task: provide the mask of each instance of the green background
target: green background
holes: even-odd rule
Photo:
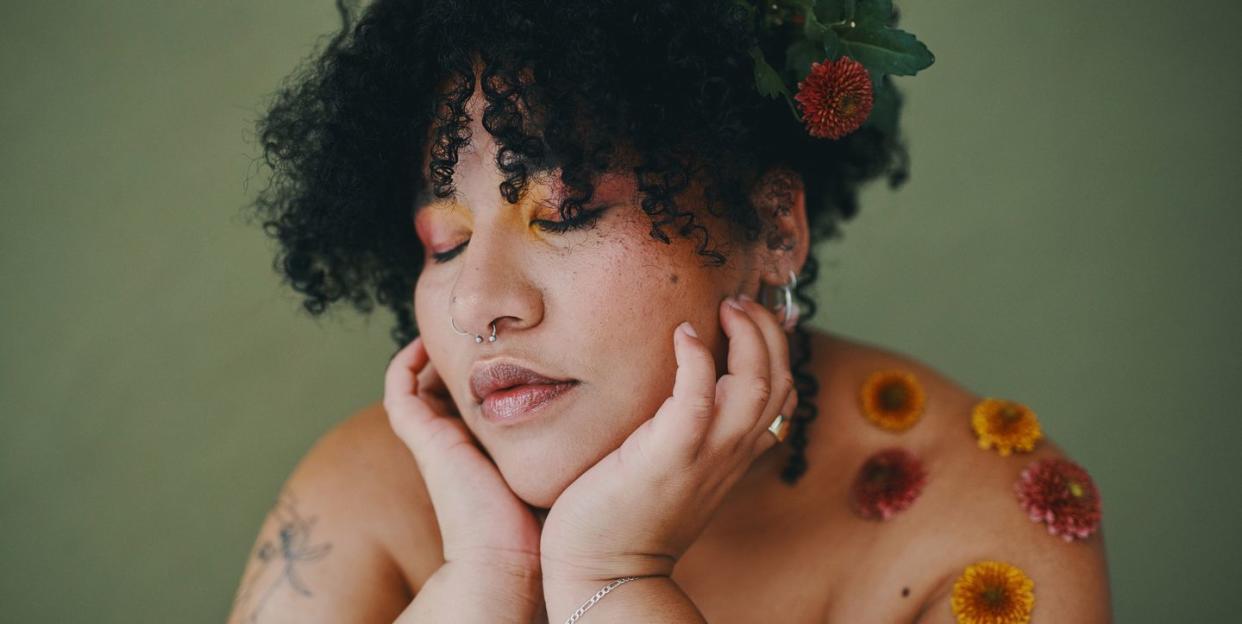
[[[260,186],[251,124],[278,82],[338,24],[330,0],[5,3],[0,10],[0,405],[0,619],[17,622],[222,622],[263,514],[296,461],[321,433],[380,395],[391,319],[387,314],[309,320],[269,267],[273,250],[258,228],[241,221],[242,207]],[[1035,407],[1053,438],[1091,471],[1102,489],[1116,613],[1120,622],[1236,622],[1240,510],[1237,483],[1239,355],[1240,163],[1238,2],[902,2],[902,25],[930,46],[937,62],[918,76],[897,79],[905,91],[913,176],[904,188],[869,187],[844,239],[824,246],[817,325],[916,355],[978,392],[1015,397]]]

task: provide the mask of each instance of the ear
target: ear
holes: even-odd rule
[[[784,165],[768,169],[760,176],[751,193],[750,200],[764,226],[754,246],[761,282],[774,287],[788,283],[790,271],[799,275],[809,253],[810,239],[805,198],[805,186],[800,174]]]

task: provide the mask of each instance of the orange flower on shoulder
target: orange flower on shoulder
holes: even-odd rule
[[[1020,624],[1029,622],[1034,605],[1033,581],[1020,569],[1006,562],[986,560],[969,565],[953,585],[950,601],[951,610],[960,624]]]
[[[873,373],[862,383],[860,390],[861,406],[866,417],[878,426],[891,431],[902,431],[914,425],[923,414],[926,398],[925,393],[914,375],[908,372],[899,370],[882,370]]]
[[[1043,436],[1039,421],[1034,412],[1023,404],[1010,400],[994,398],[986,398],[976,403],[972,411],[971,423],[981,449],[995,448],[1000,455],[1007,456],[1016,450],[1024,452],[1031,451],[1035,445]]]

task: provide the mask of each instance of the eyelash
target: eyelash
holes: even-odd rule
[[[531,222],[538,225],[546,231],[553,233],[563,233],[575,230],[584,229],[596,223],[609,206],[605,205],[594,209],[582,210],[573,218],[562,221],[535,220]],[[432,253],[431,256],[435,263],[445,263],[457,256],[465,248],[467,241],[448,251],[439,253]]]

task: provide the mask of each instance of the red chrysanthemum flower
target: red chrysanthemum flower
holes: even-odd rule
[[[807,77],[797,84],[798,89],[794,98],[798,103],[808,132],[814,137],[838,139],[854,131],[863,124],[871,112],[873,104],[873,87],[865,67],[857,61],[847,56],[843,56],[835,61],[828,60],[813,63]]]
[[[852,487],[852,500],[854,511],[864,518],[874,520],[885,520],[908,507],[918,498],[926,481],[926,472],[918,458],[902,448],[890,448],[876,452],[867,459],[859,469]]]
[[[1097,529],[1101,520],[1101,504],[1098,491],[1092,479],[1085,469],[1072,461],[1056,458],[1033,461],[1023,470],[1014,488],[1020,503],[1033,522],[1045,522],[1049,533],[1060,536],[1067,542],[1087,537]]]

